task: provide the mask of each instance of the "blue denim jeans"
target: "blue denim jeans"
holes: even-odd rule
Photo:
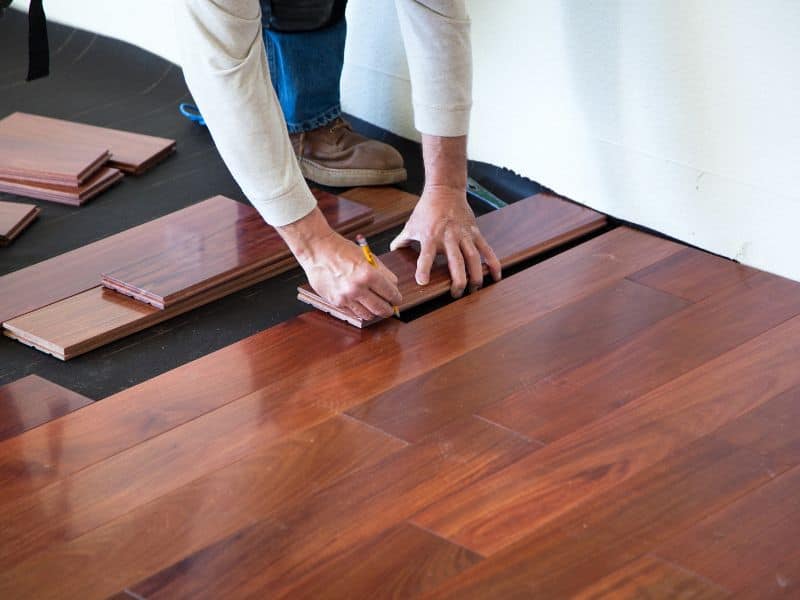
[[[343,67],[346,32],[346,22],[343,17],[338,23],[324,29],[308,32],[283,33],[264,28],[263,33],[272,83],[279,101],[290,133],[297,133],[318,128],[332,121],[341,115],[340,95],[340,79]]]

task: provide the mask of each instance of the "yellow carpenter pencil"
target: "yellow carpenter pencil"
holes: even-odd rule
[[[363,235],[359,234],[356,237],[357,243],[361,249],[364,255],[367,262],[375,268],[379,267],[378,266],[376,259],[369,246],[366,239]],[[393,306],[394,315],[399,318],[399,309],[397,306]]]

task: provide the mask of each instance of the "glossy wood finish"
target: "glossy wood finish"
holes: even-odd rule
[[[17,237],[40,213],[40,209],[34,205],[0,201],[0,246],[7,245]]]
[[[624,281],[516,329],[449,362],[430,372],[408,381],[348,411],[350,415],[408,441],[416,441],[462,415],[470,414],[496,399],[519,389],[528,389],[538,380],[607,351],[617,342],[686,306],[686,302],[628,281]],[[484,366],[492,364],[492,375],[488,378]],[[455,398],[458,402],[442,402],[440,398]]]
[[[0,443],[0,597],[258,597],[381,596],[460,598],[724,597],[729,591],[748,597],[768,597],[793,588],[796,572],[797,473],[800,468],[800,285],[762,273],[730,278],[730,265],[695,257],[680,246],[623,228],[609,232],[407,324],[391,321],[367,330],[354,329],[313,311],[116,395]],[[594,373],[602,400],[591,419],[562,395],[563,411],[581,414],[569,428],[552,413],[564,431],[544,444],[526,435],[527,422],[492,423],[481,413],[513,394],[561,381],[567,390],[575,373],[587,385]],[[706,281],[680,285],[680,269],[691,273],[702,263]],[[660,260],[645,283],[633,280]],[[619,395],[602,382],[613,375]]]
[[[83,407],[93,403],[90,399],[35,375],[29,375],[18,380],[0,387],[0,441],[5,440]]]
[[[485,214],[478,218],[480,229],[487,241],[493,248],[503,267],[508,267],[604,226],[606,221],[605,217],[593,211],[550,195],[540,194],[512,204],[500,210]],[[403,311],[444,294],[449,290],[451,282],[445,258],[438,257],[432,270],[429,284],[421,286],[416,283],[415,277],[417,254],[412,249],[404,248],[380,256],[380,260],[398,276],[400,291],[404,299],[398,308]],[[339,309],[318,296],[306,283],[298,289],[298,299],[358,327],[369,325],[377,321],[363,321],[346,309]]]
[[[367,236],[373,235],[404,224],[412,212],[419,198],[415,195],[392,187],[363,187],[350,189],[342,193],[343,197],[373,209],[373,222],[360,226],[357,232]]]
[[[172,244],[156,241],[156,245],[165,250],[144,257],[136,256],[101,275],[104,286],[162,309],[173,306],[211,288],[248,275],[271,264],[291,257],[291,252],[276,230],[268,225],[254,208],[220,196],[213,199],[217,205],[229,205],[220,221],[206,221],[201,229],[193,227],[185,231],[175,227],[166,228],[158,233]],[[372,209],[352,201],[316,189],[315,193],[320,210],[334,229],[342,233],[347,233],[373,220]]]
[[[107,161],[109,157],[107,146],[100,144],[82,146],[48,140],[40,140],[3,135],[3,121],[0,121],[0,177],[21,180],[31,183],[43,183],[77,187],[83,183]]]
[[[88,146],[100,146],[109,150],[111,154],[108,165],[129,173],[140,175],[175,151],[175,141],[168,139],[128,132],[18,112],[0,120],[0,135],[59,143],[68,144],[73,148]]]
[[[117,169],[106,167],[101,167],[87,179],[84,183],[77,187],[61,186],[27,182],[20,180],[0,178],[0,191],[75,206],[79,206],[101,193],[122,179],[123,173]]]

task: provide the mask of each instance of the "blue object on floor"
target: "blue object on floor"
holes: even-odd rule
[[[181,103],[179,106],[180,113],[190,120],[199,124],[199,125],[206,126],[206,123],[204,119],[197,106],[189,103]]]

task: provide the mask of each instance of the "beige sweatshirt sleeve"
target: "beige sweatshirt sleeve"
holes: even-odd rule
[[[420,132],[432,135],[452,137],[468,134],[471,104],[472,64],[469,17],[467,12],[465,0],[395,0],[405,47],[411,78],[415,125]]]
[[[270,80],[262,35],[259,0],[176,0],[176,26],[182,43],[184,76],[222,157],[233,176],[247,197],[267,222],[274,226],[280,226],[296,221],[309,213],[316,205],[316,201],[305,183],[292,150],[282,112]]]

